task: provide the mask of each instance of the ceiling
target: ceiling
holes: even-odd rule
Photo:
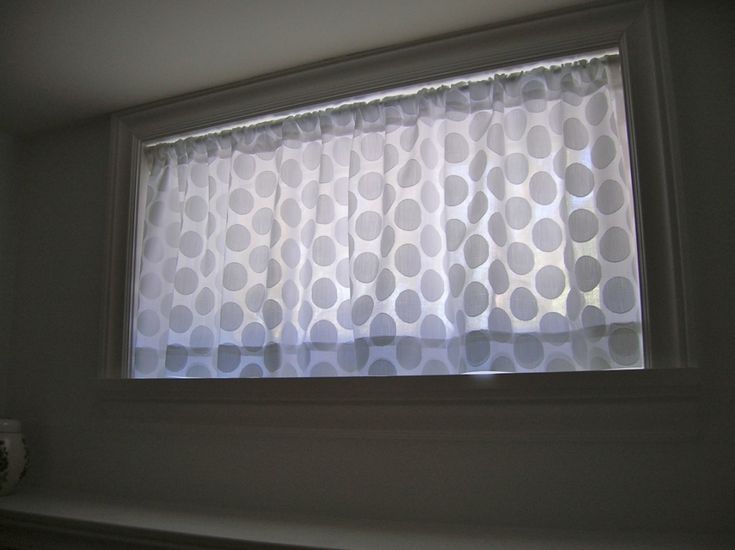
[[[583,0],[174,0],[1,0],[0,5],[0,130],[19,136],[155,100],[216,86],[330,57],[531,15],[589,1]]]

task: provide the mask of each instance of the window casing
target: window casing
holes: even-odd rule
[[[646,365],[655,369],[686,366],[684,295],[678,245],[679,228],[676,212],[676,166],[667,92],[664,83],[665,66],[653,28],[656,22],[647,3],[633,2],[559,14],[491,29],[482,29],[385,51],[364,54],[318,64],[202,94],[184,97],[166,104],[119,113],[113,121],[113,163],[108,270],[109,293],[105,306],[107,324],[104,342],[105,378],[128,377],[132,311],[131,306],[135,200],[134,182],[138,174],[143,143],[175,134],[356,94],[536,60],[611,47],[620,48],[626,91],[626,106],[631,144],[631,166],[637,207],[639,256],[641,263]],[[454,381],[459,393],[471,383]],[[359,383],[385,387],[384,383],[364,380]],[[400,396],[402,381],[395,390]]]

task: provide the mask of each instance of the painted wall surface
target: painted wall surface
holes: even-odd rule
[[[15,163],[18,151],[15,140],[10,134],[0,133],[0,418],[8,414],[7,375],[13,362],[11,356],[12,349],[11,342],[12,317],[14,302],[15,260],[16,238],[15,227],[15,197],[17,189],[15,171]]]
[[[684,186],[683,214],[687,239],[685,253],[693,308],[689,320],[696,365],[706,367],[707,386],[701,413],[704,430],[697,439],[677,441],[543,441],[527,442],[378,439],[257,433],[247,430],[247,418],[228,422],[215,417],[222,412],[197,403],[178,410],[187,421],[167,420],[173,409],[153,404],[136,404],[131,415],[105,419],[95,401],[94,380],[98,372],[109,130],[107,119],[94,119],[77,126],[32,136],[24,141],[20,159],[24,171],[19,202],[19,242],[16,296],[15,363],[10,374],[10,412],[24,421],[33,456],[28,487],[65,489],[198,506],[338,516],[507,524],[530,527],[597,528],[725,529],[735,508],[735,420],[731,350],[734,302],[733,221],[735,157],[732,152],[732,70],[726,61],[732,54],[726,41],[733,22],[725,8],[675,3],[668,5],[666,24],[671,46],[674,95],[677,104]],[[370,412],[390,423],[390,409],[377,407]],[[262,404],[258,414],[284,414],[284,410]],[[338,405],[329,414],[346,413]]]

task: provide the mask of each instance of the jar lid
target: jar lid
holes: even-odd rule
[[[20,421],[13,419],[8,419],[0,418],[0,433],[21,433],[21,425]]]

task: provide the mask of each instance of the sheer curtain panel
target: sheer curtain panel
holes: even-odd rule
[[[607,57],[423,90],[409,96],[389,97],[147,148],[140,178],[131,370],[135,377],[286,377],[461,374],[475,372],[535,372],[643,367],[641,315],[635,221],[622,93],[617,56]]]

